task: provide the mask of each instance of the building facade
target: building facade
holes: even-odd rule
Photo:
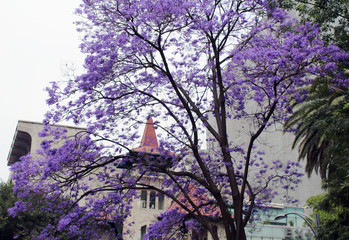
[[[304,203],[307,198],[318,193],[317,187],[320,181],[315,183],[310,179],[305,178],[305,183],[301,184],[301,189],[293,193],[302,199],[301,201],[302,207],[292,206],[288,208],[286,203],[271,204],[267,211],[260,211],[258,220],[247,227],[246,233],[249,240],[291,240],[300,239],[309,240],[313,238],[313,233],[307,228],[303,219],[299,217],[288,215],[287,219],[279,220],[273,220],[277,215],[294,212],[299,213],[304,213]],[[131,216],[124,222],[123,226],[117,226],[117,232],[128,233],[123,236],[123,240],[138,240],[143,240],[148,227],[157,221],[160,214],[173,206],[173,203],[162,195],[150,190],[142,190],[138,192],[140,197],[134,200]],[[40,148],[41,139],[38,134],[45,126],[41,123],[26,121],[19,121],[14,136],[8,157],[8,166],[20,160],[20,157],[30,153],[35,160],[36,150]],[[136,154],[140,152],[151,154],[159,154],[158,148],[159,146],[154,126],[151,118],[149,118],[144,130],[140,146],[131,150],[131,154]],[[271,138],[266,135],[265,137],[269,142],[266,148],[266,154],[269,154],[268,146],[279,153],[279,158],[297,158],[296,151],[290,151],[290,135],[284,140],[285,136],[281,135],[275,138]],[[73,138],[78,134],[86,130],[82,128],[63,126],[58,126],[65,129],[68,136]],[[209,234],[203,233],[190,232],[189,237],[196,240],[211,240]],[[149,179],[153,184],[161,186],[161,176]],[[217,230],[222,239],[224,238],[224,232],[218,223]],[[238,132],[240,130],[232,128],[229,130]]]

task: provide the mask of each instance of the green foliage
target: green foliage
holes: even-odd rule
[[[349,0],[288,0],[286,1],[278,1],[280,5],[286,9],[292,9],[297,10],[299,14],[305,21],[309,21],[313,22],[317,24],[321,27],[323,36],[328,42],[334,43],[343,49],[349,50],[349,37],[348,33],[349,19]]]
[[[349,188],[348,183],[347,186],[343,185],[337,189],[333,189],[328,193],[316,196],[309,198],[307,202],[309,206],[314,208],[314,214],[316,213],[320,215],[321,226],[319,230],[319,234],[322,240],[345,240],[349,239]]]
[[[8,216],[7,209],[13,206],[16,200],[12,190],[12,186],[9,184],[4,183],[0,183],[0,239],[11,239],[15,236],[15,232],[17,232],[17,229],[15,221]]]
[[[46,211],[42,211],[39,206],[33,209],[33,211],[22,213],[18,215],[14,218],[9,215],[7,210],[14,206],[15,202],[18,200],[12,190],[12,184],[0,182],[0,239],[14,239],[14,237],[18,237],[15,239],[24,240],[29,240],[31,239],[40,232],[41,228],[45,227],[49,222],[53,223],[57,218],[53,214]],[[60,233],[61,239],[71,239],[64,233]],[[41,198],[38,195],[37,198]]]
[[[307,205],[312,208],[313,208],[314,211],[312,215],[315,219],[315,214],[319,214],[320,219],[323,224],[329,221],[332,221],[338,218],[338,216],[343,210],[342,206],[332,205],[331,204],[330,210],[324,209],[320,207],[320,204],[325,201],[328,197],[328,193],[323,193],[325,194],[322,194],[310,197],[307,201]]]
[[[279,6],[285,9],[290,10],[294,8],[295,4],[294,0],[269,0],[269,6],[273,7],[274,6]]]

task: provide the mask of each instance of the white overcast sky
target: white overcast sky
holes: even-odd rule
[[[7,165],[7,158],[18,120],[37,121],[42,121],[44,113],[48,110],[45,101],[47,95],[43,89],[52,81],[62,80],[64,78],[62,69],[67,64],[73,64],[79,67],[82,67],[83,57],[79,50],[79,37],[75,30],[75,26],[73,22],[77,19],[73,12],[82,0],[9,0],[1,2],[0,11],[0,92],[0,112],[1,116],[0,133],[0,180],[7,181],[9,173],[9,169]]]

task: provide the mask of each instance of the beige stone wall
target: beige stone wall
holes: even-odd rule
[[[171,203],[171,199],[164,197],[164,205],[163,209],[159,209],[159,199],[156,195],[155,202],[155,208],[153,209],[149,208],[150,198],[150,192],[153,190],[146,190],[147,194],[147,200],[145,209],[142,205],[142,201],[141,198],[134,199],[133,206],[131,211],[131,215],[124,224],[124,232],[128,232],[130,233],[123,238],[126,240],[141,240],[141,230],[142,226],[146,226],[148,228],[150,225],[155,223],[162,212],[164,212],[170,207]],[[160,187],[162,181],[161,176],[154,176],[154,177],[146,179],[146,181],[151,181],[154,186]],[[141,190],[138,190],[138,194],[141,195]]]
[[[265,131],[261,135],[255,142],[256,146],[258,146],[258,150],[265,152],[264,159],[267,164],[271,166],[275,160],[280,160],[285,164],[288,160],[296,162],[298,161],[298,148],[292,149],[292,145],[294,140],[294,135],[291,133],[284,133],[283,128],[280,124],[271,126]],[[297,199],[299,202],[294,206],[302,207],[306,205],[306,201],[309,197],[323,193],[325,192],[321,187],[321,178],[314,173],[309,178],[305,172],[305,161],[300,161],[301,171],[305,175],[301,178],[301,182],[295,190],[288,190],[282,189],[282,186],[276,189],[280,194],[272,201],[275,203],[289,205],[283,196],[285,195],[289,198]],[[228,119],[227,122],[229,139],[232,145],[239,145],[246,150],[248,146],[249,137],[255,130],[250,121]],[[209,155],[211,150],[216,148],[215,144],[208,143],[207,150]],[[210,121],[213,126],[217,126],[216,125],[212,117]],[[252,183],[253,181],[253,171],[249,176]],[[207,137],[211,138],[212,137],[209,133]],[[240,155],[235,159],[241,159]]]
[[[30,135],[31,137],[31,143],[29,155],[30,153],[35,160],[38,156],[36,156],[36,151],[41,148],[40,145],[43,140],[44,139],[38,136],[38,135],[43,129],[45,124],[36,122],[25,121],[19,120],[17,126],[14,136],[9,153],[8,158],[8,165],[12,165],[12,162],[10,163],[11,156],[12,156],[16,153],[17,149],[23,147],[22,145],[26,145],[25,144],[20,138],[20,132],[24,132]],[[56,127],[60,127],[66,129],[67,131],[67,136],[71,138],[73,138],[78,134],[85,130],[84,128],[73,127],[57,125]],[[56,142],[55,144],[59,145],[65,143],[62,141],[60,142]],[[10,173],[10,179],[12,174],[13,173]]]

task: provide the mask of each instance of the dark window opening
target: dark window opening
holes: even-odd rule
[[[142,208],[146,208],[147,206],[147,192],[145,191],[141,191],[141,206]]]
[[[151,209],[155,209],[155,204],[156,194],[153,190],[152,192],[150,192],[149,207]]]
[[[160,193],[158,195],[158,208],[159,210],[163,210],[164,208],[164,194]]]
[[[141,232],[140,239],[143,240],[145,239],[146,229],[146,225],[145,225],[141,227]]]

